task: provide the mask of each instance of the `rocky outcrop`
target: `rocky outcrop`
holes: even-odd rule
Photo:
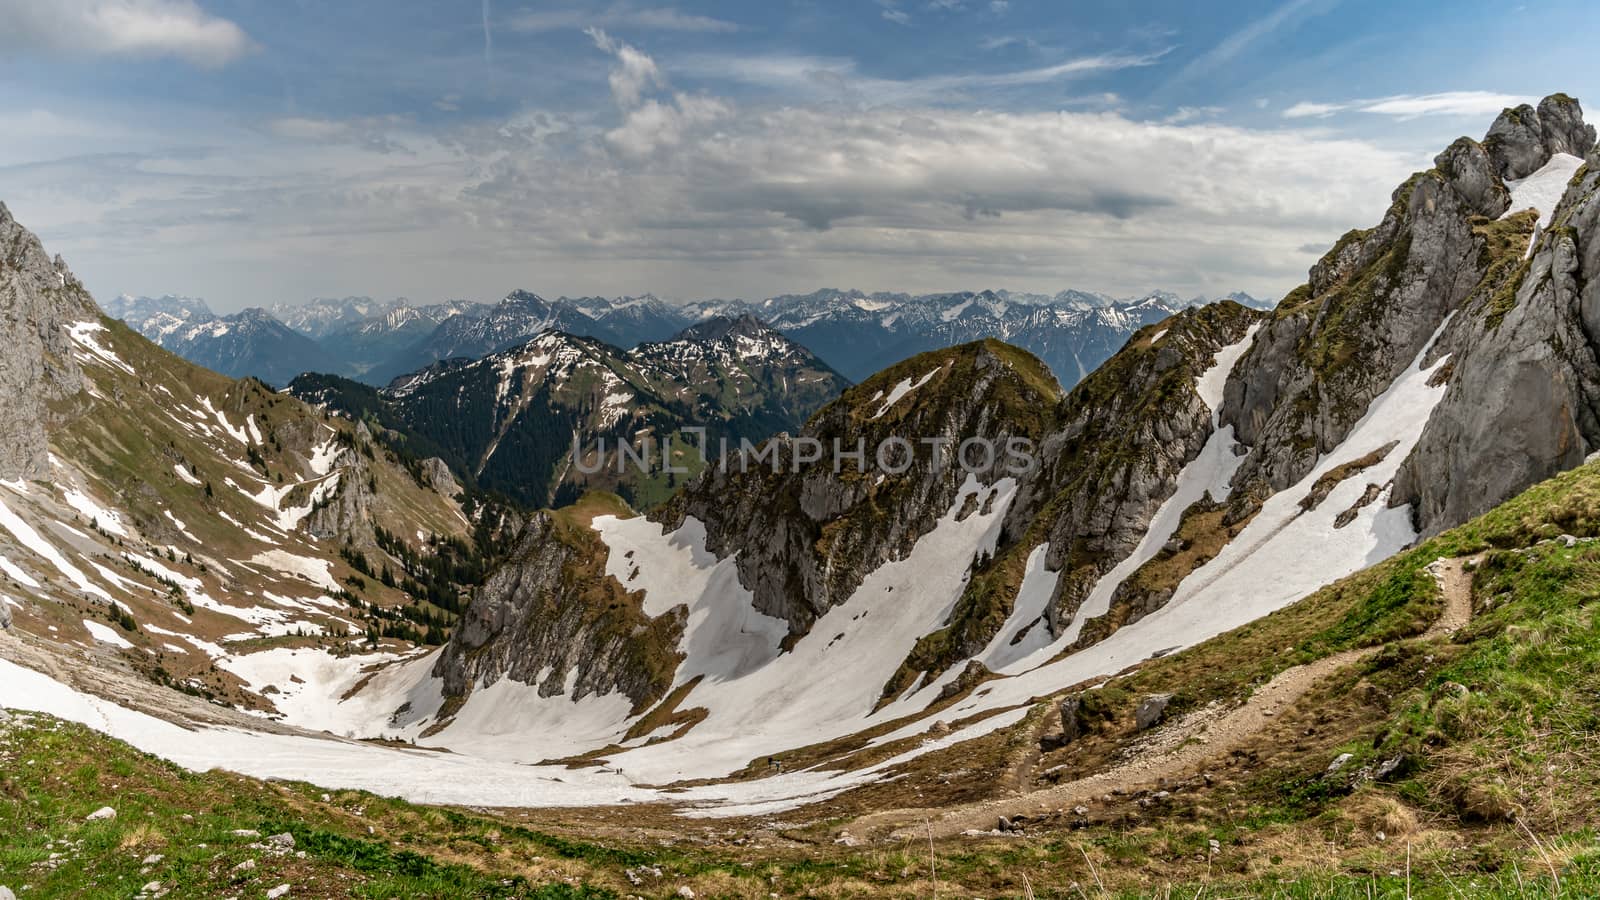
[[[1538,170],[1556,153],[1564,153],[1583,158],[1596,143],[1596,127],[1584,123],[1581,106],[1578,101],[1564,94],[1556,94],[1545,98],[1536,109],[1526,104],[1504,110],[1489,129],[1484,144],[1501,178],[1511,180],[1524,178]]]
[[[317,539],[332,540],[361,547],[371,546],[376,540],[373,526],[376,497],[373,485],[373,474],[365,458],[355,451],[346,449],[336,460],[331,470],[338,479],[337,486],[316,505],[304,521],[303,528]]]
[[[659,515],[672,527],[691,516],[707,524],[707,549],[721,557],[736,555],[741,584],[752,592],[757,610],[789,621],[791,637],[805,634],[818,616],[847,599],[871,570],[904,556],[950,509],[969,475],[990,486],[1007,477],[1009,462],[1002,450],[1013,437],[1038,445],[1048,430],[1060,390],[1046,368],[1026,353],[991,340],[913,357],[864,382],[818,413],[798,435],[781,435],[765,446],[769,457],[743,464],[735,456],[727,466],[713,466]],[[987,460],[975,451],[965,469],[954,459],[962,441],[978,438],[1001,450]],[[866,448],[865,470],[848,460],[835,472],[833,446],[845,449]],[[908,441],[915,451],[906,472],[889,473],[899,459],[894,440]],[[827,450],[816,463],[795,462],[801,447],[807,444]],[[879,447],[888,447],[885,468],[874,458]],[[945,443],[942,452],[926,441]]]
[[[0,203],[0,397],[6,398],[0,405],[0,479],[39,479],[48,476],[47,435],[51,403],[76,394],[83,389],[82,373],[73,357],[69,325],[76,321],[99,321],[100,313],[90,297],[60,258],[50,259],[36,236],[16,222],[4,205]]]
[[[1518,267],[1498,296],[1490,296],[1442,342],[1453,359],[1453,379],[1420,440],[1397,477],[1394,503],[1414,503],[1419,526],[1424,533],[1435,533],[1494,507],[1532,484],[1579,464],[1600,442],[1600,232],[1600,150],[1591,150],[1581,175],[1570,188],[1529,261]]]
[[[1265,314],[1228,302],[1185,311],[1162,324],[1160,341],[1150,341],[1151,330],[1132,343],[1070,393],[1061,413],[1062,426],[1044,442],[1044,476],[1030,486],[1030,506],[1039,507],[1049,524],[1043,535],[1050,543],[1046,567],[1063,573],[1046,615],[1053,634],[1060,634],[1101,576],[1134,550],[1159,506],[1173,493],[1181,469],[1198,454],[1213,431],[1212,412],[1194,388],[1221,349],[1241,341]]]
[[[420,462],[419,476],[422,484],[434,490],[447,498],[454,498],[461,494],[462,488],[446,462],[438,457],[431,457]]]
[[[1309,281],[1284,299],[1227,385],[1222,422],[1234,425],[1241,441],[1253,449],[1238,475],[1234,519],[1260,498],[1300,480],[1322,455],[1340,444],[1371,404],[1422,351],[1450,313],[1462,308],[1498,270],[1484,226],[1504,215],[1511,202],[1501,173],[1525,168],[1524,150],[1537,156],[1537,168],[1550,158],[1536,110],[1524,106],[1525,114],[1509,110],[1482,144],[1462,137],[1435,159],[1436,168],[1415,175],[1394,192],[1390,208],[1377,227],[1346,234],[1311,270]],[[1552,112],[1552,144],[1575,139],[1557,112]],[[1554,111],[1568,108],[1559,100],[1543,103]]]
[[[536,687],[540,697],[567,695],[573,700],[619,692],[628,697],[640,713],[666,692],[679,658],[675,648],[683,626],[683,606],[653,620],[645,616],[638,599],[625,593],[615,580],[604,575],[605,548],[589,530],[559,518],[560,514],[538,513],[531,517],[510,562],[498,569],[476,594],[435,665],[432,674],[443,679],[445,697],[458,701],[504,678]]]

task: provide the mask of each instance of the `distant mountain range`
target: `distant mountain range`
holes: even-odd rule
[[[847,389],[849,383],[805,348],[749,316],[707,320],[663,342],[645,342],[626,352],[600,340],[551,329],[478,360],[460,357],[439,361],[380,390],[337,376],[307,374],[293,380],[288,392],[312,404],[376,424],[400,436],[418,456],[438,454],[469,482],[534,507],[569,502],[591,487],[613,490],[635,504],[651,505],[664,499],[680,480],[662,461],[662,443],[671,444],[684,480],[701,469],[699,438],[684,429],[702,427],[714,451],[724,437],[736,448],[741,437],[756,443],[781,431],[798,429],[812,413]],[[636,445],[647,432],[655,451],[648,472],[620,464],[615,451],[619,441]],[[575,440],[585,454],[584,472],[575,470],[570,459]]]
[[[1071,290],[1052,295],[992,291],[915,295],[826,289],[803,295],[784,295],[757,302],[739,300],[673,304],[652,296],[548,299],[527,291],[516,290],[494,305],[463,301],[424,305],[357,297],[326,299],[217,316],[200,300],[182,297],[120,297],[108,304],[108,312],[166,348],[231,376],[253,375],[280,385],[305,371],[331,373],[379,386],[447,359],[477,359],[519,345],[538,334],[553,331],[591,338],[621,349],[666,340],[692,324],[717,318],[756,317],[804,346],[845,377],[857,382],[890,363],[924,352],[990,336],[1027,348],[1044,360],[1064,386],[1072,386],[1122,346],[1137,329],[1183,309],[1209,302],[1205,297],[1187,299],[1162,291],[1125,299]],[[1272,305],[1239,292],[1226,297],[1249,307],[1268,308]]]

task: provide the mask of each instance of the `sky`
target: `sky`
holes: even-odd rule
[[[994,288],[1051,293],[1068,288],[1131,295],[1153,289],[1214,296],[1238,290],[1273,299],[1303,280],[1308,265],[1345,230],[1374,224],[1394,187],[1460,134],[1481,137],[1500,108],[1560,90],[1600,104],[1592,53],[1600,23],[1590,4],[1363,0],[1079,3],[1056,0],[782,0],[676,3],[536,0],[0,0],[0,199],[100,296],[173,294],[203,297],[219,312],[327,295],[492,300],[520,287],[549,297],[653,293],[671,299],[758,298],[830,287],[920,292]]]

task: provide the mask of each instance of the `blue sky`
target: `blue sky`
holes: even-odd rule
[[[1373,224],[1394,185],[1459,134],[1481,135],[1502,105],[1561,91],[1600,98],[1590,57],[1600,29],[1588,4],[1289,2],[1085,4],[1023,0],[775,0],[771,2],[311,2],[305,0],[0,0],[0,197],[100,294],[190,294],[225,310],[321,295],[493,299],[518,286],[549,295],[656,293],[677,298],[758,297],[828,286],[915,291],[977,288],[1282,294],[1344,229]]]

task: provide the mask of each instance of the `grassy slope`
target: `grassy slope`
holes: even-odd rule
[[[234,521],[262,530],[273,517],[228,481],[259,491],[258,475],[277,485],[319,481],[307,462],[310,447],[295,445],[289,434],[321,444],[329,429],[351,433],[352,423],[325,416],[250,379],[236,381],[195,366],[139,336],[120,321],[105,319],[97,339],[137,374],[89,361],[82,367],[94,390],[59,404],[64,424],[51,435],[54,453],[81,468],[91,493],[131,518],[150,543],[99,536],[100,545],[84,557],[105,566],[140,588],[113,592],[137,622],[195,634],[212,641],[249,629],[237,619],[185,605],[181,595],[122,558],[123,550],[144,554],[184,577],[198,579],[210,595],[243,607],[254,603],[245,591],[271,590],[300,596],[313,589],[291,573],[255,572],[239,563],[276,546],[298,555],[328,559],[342,585],[353,574],[331,541],[313,541],[305,535],[250,537]],[[466,524],[446,498],[421,486],[380,448],[367,460],[374,491],[373,518],[415,545],[418,531],[454,537],[466,533]],[[206,653],[171,651],[166,638],[142,628],[120,633],[138,648],[127,656],[156,680],[186,684],[190,690],[249,706],[259,702],[241,692],[239,679],[217,668]],[[76,592],[50,572],[38,571],[47,589],[29,592],[14,584],[6,589],[37,601],[18,613],[19,627],[37,634],[77,635],[85,618],[115,623],[111,609]],[[242,443],[182,426],[208,402],[237,426],[252,416],[264,438],[256,447],[261,468],[249,468]],[[368,578],[355,593],[365,602],[387,611],[408,605],[408,595]],[[254,648],[326,642],[289,635],[246,642]],[[398,571],[398,564],[369,548],[369,557]],[[338,610],[340,617],[367,624],[356,610]],[[88,531],[91,522],[68,519],[67,523]],[[198,485],[182,479],[175,468],[182,467]],[[56,531],[53,539],[71,545],[66,533]],[[281,444],[273,433],[282,432],[290,442]],[[314,623],[332,617],[307,614]],[[179,612],[194,624],[180,624]]]

